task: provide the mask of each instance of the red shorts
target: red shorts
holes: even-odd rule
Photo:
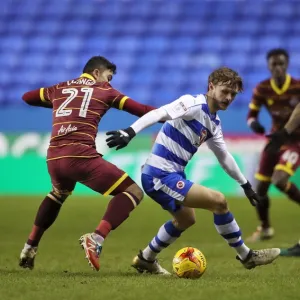
[[[135,183],[126,173],[111,163],[105,160],[99,155],[91,158],[67,157],[56,159],[51,159],[47,161],[48,171],[50,175],[54,191],[56,191],[61,194],[70,194],[74,189],[77,182],[79,182],[87,186],[93,190],[104,195],[115,195],[126,190],[131,185]],[[55,156],[59,157],[59,152],[63,152],[64,156],[66,153],[63,151],[58,151],[64,149],[51,150],[51,155],[55,154]],[[93,154],[97,154],[96,149]],[[72,152],[72,153],[75,157],[76,153]],[[73,146],[64,146],[68,148]],[[49,156],[49,150],[48,152],[48,158]],[[89,155],[92,154],[90,151]]]
[[[295,143],[293,144],[289,144],[282,146],[279,152],[275,155],[271,155],[264,150],[261,155],[258,171],[255,175],[255,178],[260,181],[271,182],[271,178],[274,170],[280,170],[285,172],[292,176],[300,165],[300,144]]]

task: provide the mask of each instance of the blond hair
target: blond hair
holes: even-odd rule
[[[237,89],[239,93],[243,91],[243,83],[242,79],[237,72],[229,68],[225,67],[222,67],[215,70],[210,74],[208,79],[208,83],[212,83],[215,85],[226,85],[234,89],[238,88]]]

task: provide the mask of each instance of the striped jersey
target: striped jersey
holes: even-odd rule
[[[169,173],[177,172],[183,174],[186,166],[198,149],[202,143],[207,142],[209,147],[215,152],[222,151],[227,151],[223,137],[219,117],[215,114],[210,113],[204,94],[200,94],[195,96],[189,95],[185,95],[171,103],[162,107],[172,119],[164,123],[155,141],[150,155],[146,161],[142,172],[157,178],[161,178]]]

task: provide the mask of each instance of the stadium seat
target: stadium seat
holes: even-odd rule
[[[137,0],[123,1],[94,1],[93,5],[83,0],[77,0],[75,7],[73,1],[45,0],[35,0],[35,4],[30,6],[20,0],[17,7],[9,0],[2,0],[1,5],[0,31],[1,49],[0,63],[5,70],[6,75],[1,75],[1,87],[5,89],[9,82],[9,74],[20,71],[22,75],[15,76],[19,86],[6,95],[0,94],[0,103],[7,105],[17,105],[21,88],[25,89],[21,78],[28,78],[28,87],[41,83],[48,84],[77,76],[88,58],[95,55],[105,55],[118,65],[118,74],[114,80],[114,85],[118,88],[143,99],[147,102],[153,101],[153,92],[157,99],[170,99],[183,93],[200,91],[206,88],[207,75],[215,68],[225,65],[235,68],[243,75],[246,90],[240,97],[239,105],[247,106],[252,87],[255,83],[269,75],[265,59],[266,51],[274,47],[286,47],[291,55],[291,62],[289,71],[297,77],[300,73],[300,61],[298,52],[300,45],[298,34],[300,30],[300,23],[294,6],[276,1],[251,1],[246,4],[242,1],[235,2],[189,1],[141,1]],[[40,74],[47,74],[42,79]]]

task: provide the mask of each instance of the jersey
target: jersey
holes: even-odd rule
[[[210,114],[208,106],[205,96],[201,94],[195,96],[189,95],[185,95],[171,103],[163,107],[173,119],[164,123],[154,143],[151,153],[144,166],[142,172],[156,178],[160,178],[174,172],[184,175],[184,170],[186,166],[201,145],[207,141],[209,148],[218,148],[225,151],[226,148],[221,128],[220,120],[217,114]]]
[[[268,79],[261,82],[257,85],[253,92],[253,96],[250,104],[249,105],[250,110],[248,114],[248,119],[257,117],[261,107],[265,107],[269,113],[272,119],[272,125],[271,132],[277,131],[283,128],[287,122],[291,114],[295,107],[300,101],[300,81],[293,78],[287,74],[285,82],[281,88],[278,87],[273,79]],[[292,134],[291,140],[299,140],[300,136],[300,128]]]
[[[95,150],[95,140],[98,130],[98,125],[101,119],[108,110],[113,107],[122,109],[128,97],[124,95],[115,89],[107,82],[96,82],[91,75],[84,73],[80,77],[46,88],[40,88],[40,97],[42,101],[51,102],[53,106],[52,127],[52,131],[49,150],[48,151],[48,159],[55,159],[65,157],[93,157],[99,155]],[[63,145],[73,145],[77,144],[78,153],[68,153],[68,148],[72,152],[74,152],[72,148],[64,147],[64,153],[59,152],[53,148]]]

